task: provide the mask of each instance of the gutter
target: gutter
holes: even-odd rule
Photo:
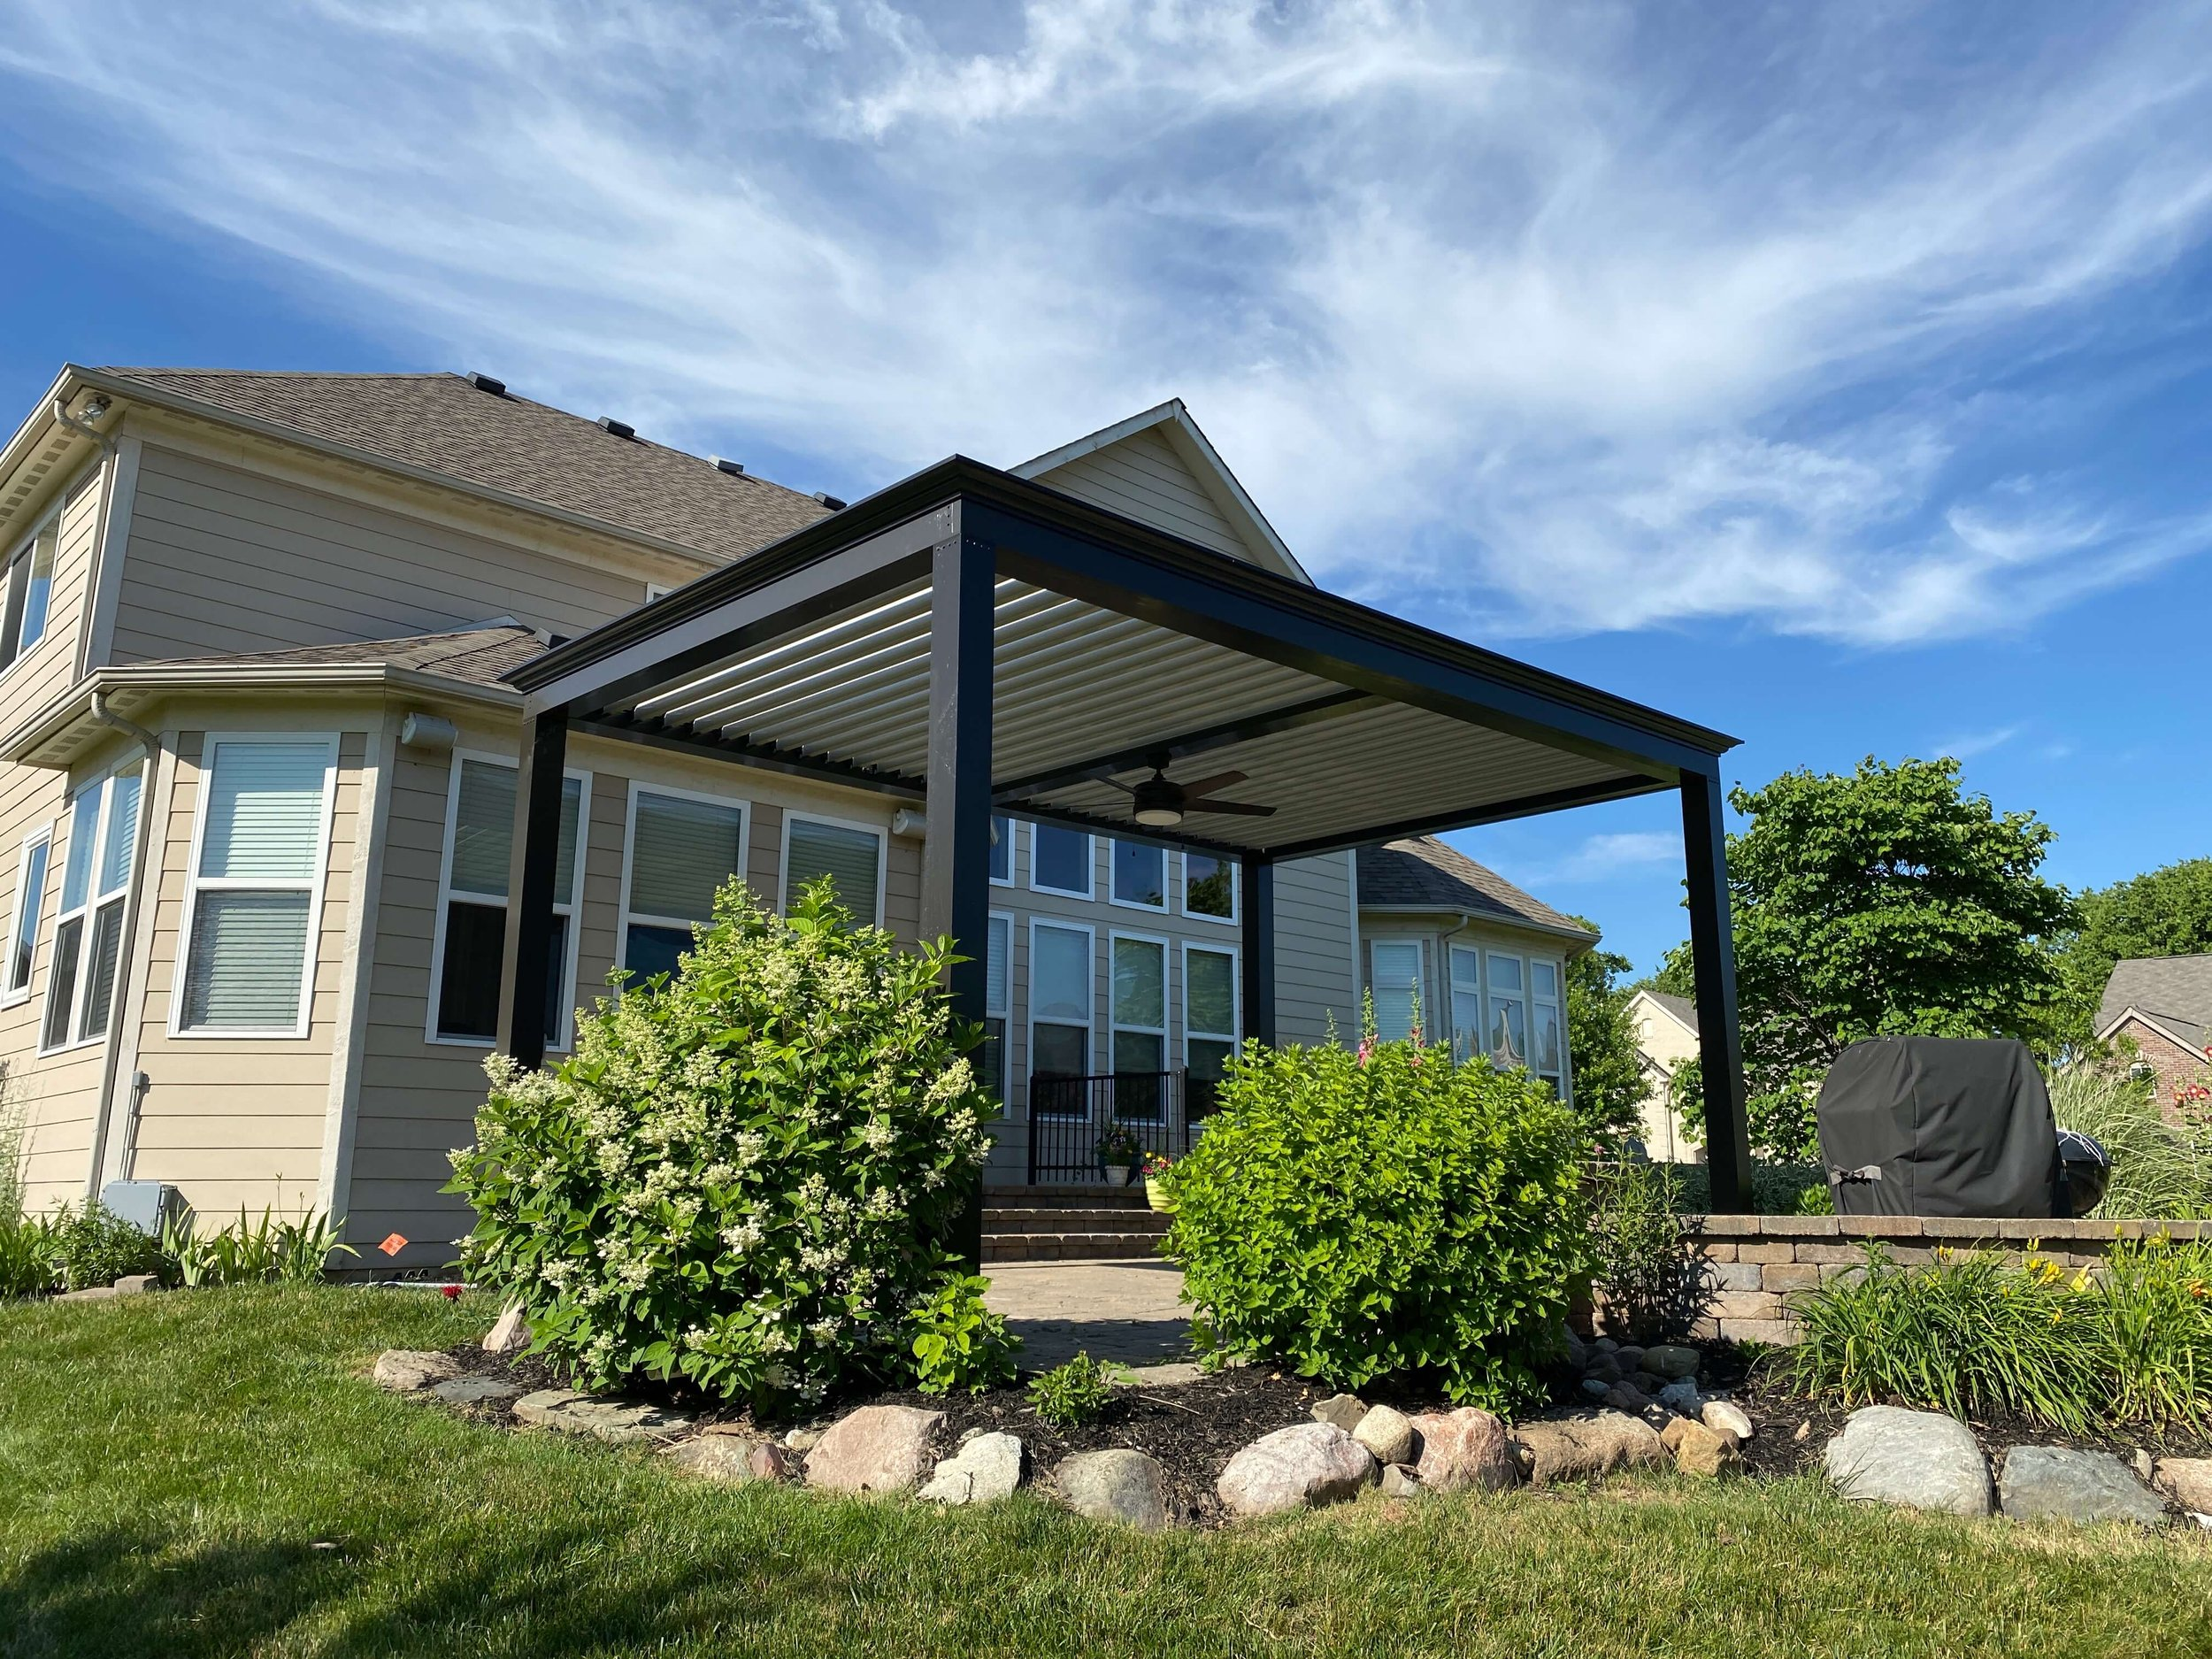
[[[162,743],[157,734],[110,709],[103,689],[92,692],[88,711],[91,721],[132,738],[141,748],[143,757],[129,888],[119,949],[119,979],[111,1010],[87,1177],[87,1200],[97,1199],[105,1161],[109,1126],[115,1115],[114,1096],[124,1039],[134,1005],[130,980],[145,893],[150,850],[152,844]],[[134,1157],[136,1131],[142,1093],[134,1081],[124,1116],[120,1176],[128,1179]]]

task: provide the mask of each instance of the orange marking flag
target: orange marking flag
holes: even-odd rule
[[[403,1235],[395,1232],[383,1240],[377,1248],[388,1256],[394,1256],[410,1242]]]

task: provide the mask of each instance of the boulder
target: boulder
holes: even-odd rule
[[[161,1288],[159,1277],[154,1274],[127,1275],[114,1281],[111,1287],[116,1294],[146,1294]]]
[[[2169,1519],[2165,1502],[2145,1487],[2124,1463],[2112,1454],[2050,1447],[2015,1446],[2005,1452],[1998,1487],[2002,1514],[2013,1519],[2054,1518],[2080,1525],[2115,1521],[2146,1527],[2164,1527]]]
[[[1642,1347],[1631,1344],[1624,1344],[1616,1350],[1615,1357],[1622,1368],[1624,1374],[1632,1376],[1642,1368],[1645,1350]]]
[[[992,1502],[1007,1498],[1025,1483],[1029,1473],[1025,1449],[1020,1439],[1011,1433],[994,1432],[979,1434],[964,1441],[955,1456],[941,1461],[918,1495],[925,1501],[954,1506]]]
[[[1403,1499],[1417,1496],[1423,1489],[1417,1472],[1412,1466],[1402,1463],[1393,1463],[1384,1467],[1380,1479],[1380,1489],[1385,1498]]]
[[[111,1299],[119,1294],[111,1284],[59,1293],[50,1299],[57,1302],[76,1302]]]
[[[1709,1400],[1703,1405],[1700,1418],[1707,1427],[1732,1437],[1740,1445],[1754,1437],[1755,1430],[1750,1417],[1741,1408],[1728,1401]]]
[[[1604,1336],[1598,1336],[1588,1345],[1594,1352],[1610,1354],[1617,1351],[1620,1345],[1615,1339]]]
[[[1302,1508],[1314,1507],[1353,1498],[1377,1477],[1377,1462],[1367,1448],[1331,1422],[1295,1425],[1266,1435],[1237,1451],[1216,1483],[1224,1506],[1234,1516],[1248,1518]]]
[[[1594,1355],[1586,1365],[1586,1375],[1588,1379],[1609,1385],[1622,1381],[1625,1375],[1616,1356],[1609,1352],[1600,1352]]]
[[[1743,1460],[1734,1440],[1697,1422],[1677,1418],[1682,1428],[1673,1448],[1676,1469],[1686,1475],[1715,1478],[1739,1469]]]
[[[440,1402],[452,1407],[501,1406],[516,1399],[526,1392],[521,1386],[481,1377],[462,1376],[431,1385],[426,1393]]]
[[[898,1406],[869,1406],[853,1411],[833,1425],[804,1458],[807,1484],[835,1491],[881,1493],[912,1490],[926,1478],[933,1462],[932,1444],[945,1418],[942,1412]]]
[[[787,1449],[801,1454],[810,1452],[820,1441],[826,1431],[826,1425],[810,1425],[793,1428],[785,1434],[782,1443]]]
[[[526,1394],[514,1402],[514,1415],[519,1423],[572,1435],[595,1438],[614,1444],[665,1441],[689,1432],[691,1418],[652,1405],[600,1399],[572,1390],[549,1389]]]
[[[1148,1455],[1134,1449],[1120,1448],[1072,1455],[1053,1471],[1053,1484],[1063,1502],[1076,1512],[1095,1519],[1113,1521],[1147,1532],[1161,1532],[1169,1525],[1166,1480],[1161,1466]]]
[[[1614,1385],[1598,1378],[1589,1378],[1583,1380],[1579,1386],[1581,1392],[1594,1401],[1602,1402],[1610,1392]]]
[[[1694,1379],[1684,1379],[1664,1384],[1656,1391],[1656,1402],[1672,1411],[1688,1417],[1699,1417],[1701,1413],[1703,1402]]]
[[[1419,1453],[1416,1469],[1424,1487],[1441,1491],[1474,1487],[1494,1492],[1517,1483],[1520,1469],[1503,1425],[1495,1416],[1474,1407],[1461,1407],[1448,1413],[1420,1414],[1410,1418],[1419,1440]]]
[[[1333,1425],[1348,1435],[1354,1432],[1369,1409],[1365,1403],[1354,1394],[1338,1394],[1312,1406],[1311,1415],[1315,1421]]]
[[[1417,1453],[1417,1435],[1410,1418],[1389,1406],[1379,1405],[1371,1408],[1360,1420],[1351,1435],[1381,1464],[1411,1463]]]
[[[1584,1341],[1571,1328],[1563,1328],[1561,1334],[1561,1365],[1579,1373],[1588,1362],[1591,1351]]]
[[[1513,1433],[1526,1455],[1529,1480],[1536,1486],[1601,1478],[1617,1470],[1665,1466],[1669,1452],[1657,1432],[1636,1418],[1612,1410],[1532,1420],[1517,1425]]]
[[[486,1353],[503,1354],[517,1351],[527,1346],[530,1340],[522,1304],[517,1302],[509,1303],[483,1340],[481,1346]]]
[[[690,1474],[723,1484],[741,1485],[764,1480],[773,1481],[784,1479],[789,1468],[785,1452],[772,1441],[750,1440],[733,1434],[704,1434],[668,1446],[663,1454],[672,1464]]]
[[[444,1353],[423,1350],[388,1350],[380,1356],[373,1369],[373,1380],[380,1386],[395,1392],[414,1392],[461,1376],[461,1366]]]
[[[1973,1435],[1964,1424],[1944,1415],[1878,1405],[1853,1412],[1841,1432],[1828,1442],[1823,1461],[1828,1477],[1845,1498],[1969,1516],[1987,1516],[1993,1508],[1993,1487],[1987,1463]]]
[[[1671,1417],[1669,1421],[1658,1430],[1661,1443],[1669,1455],[1672,1455],[1690,1425],[1686,1417]]]
[[[1621,1382],[1614,1385],[1604,1397],[1604,1403],[1615,1409],[1631,1415],[1640,1413],[1651,1402],[1633,1383]]]
[[[1677,1380],[1694,1378],[1701,1367],[1702,1356],[1697,1348],[1685,1345],[1665,1344],[1652,1347],[1645,1350],[1641,1357],[1643,1368],[1667,1379]]]
[[[2159,1458],[2154,1465],[2154,1478],[2156,1486],[2170,1495],[2185,1510],[2200,1513],[2212,1512],[2212,1458]]]

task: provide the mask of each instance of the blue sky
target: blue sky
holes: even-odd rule
[[[0,65],[1,391],[23,413],[62,360],[347,369],[487,367],[529,395],[749,464],[798,488],[857,494],[956,449],[1007,464],[1179,394],[1310,570],[1339,590],[1742,735],[1731,780],[1904,755],[1958,754],[1970,786],[2057,827],[2053,873],[2078,887],[2207,851],[2206,604],[2212,498],[2212,7],[2006,4],[1239,5],[1096,0],[903,11],[891,4],[504,6],[493,1],[240,7],[219,32],[193,7],[110,2],[94,8],[7,4]],[[1468,849],[1558,904],[1592,916],[1643,967],[1680,935],[1678,824],[1664,797],[1471,833]]]

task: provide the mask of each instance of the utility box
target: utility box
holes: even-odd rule
[[[142,1180],[118,1180],[108,1183],[102,1192],[100,1204],[111,1213],[153,1238],[160,1238],[168,1224],[183,1217],[188,1208],[178,1188],[167,1183]]]

